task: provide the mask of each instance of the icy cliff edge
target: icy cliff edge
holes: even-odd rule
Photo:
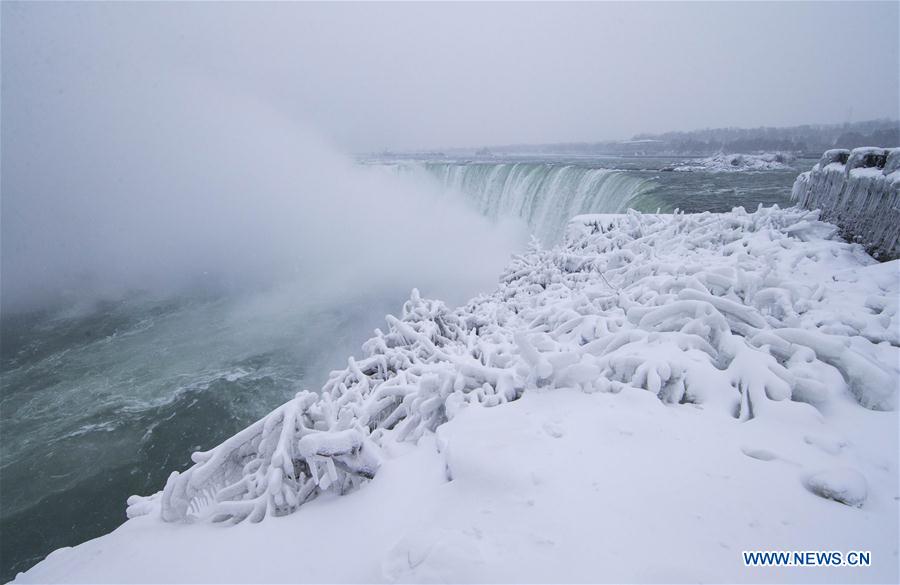
[[[851,150],[837,149],[826,151],[820,160],[811,170],[798,176],[792,189],[792,199],[804,208],[821,210],[822,218],[837,224],[848,238],[863,244],[872,255],[883,260],[900,258],[900,148],[883,148],[865,147]]]
[[[167,521],[205,520],[235,522],[288,514],[322,492],[347,493],[378,473],[381,449],[390,443],[419,440],[472,404],[490,407],[517,400],[531,389],[575,388],[588,392],[618,392],[627,387],[645,389],[665,403],[703,405],[744,421],[802,407],[811,413],[845,393],[866,409],[893,410],[897,404],[898,342],[896,263],[878,267],[859,247],[829,239],[836,229],[816,219],[817,213],[775,208],[748,213],[739,208],[728,214],[583,216],[575,219],[566,244],[546,251],[536,246],[510,263],[497,290],[455,310],[414,293],[399,318],[387,316],[388,328],[366,342],[362,359],[350,359],[345,369],[332,373],[320,396],[306,391],[213,450],[193,455],[194,466],[182,473],[174,472],[160,495],[130,498],[129,517],[152,513]],[[836,262],[853,271],[827,279]]]

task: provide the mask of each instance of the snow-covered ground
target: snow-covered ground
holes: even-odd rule
[[[56,551],[16,582],[490,582],[719,581],[896,582],[898,578],[898,378],[900,374],[899,261],[877,264],[856,245],[831,239],[837,228],[817,220],[817,213],[773,208],[723,214],[582,216],[572,221],[566,244],[550,250],[532,249],[510,262],[497,290],[455,310],[416,295],[364,346],[365,356],[332,375],[321,396],[306,392],[210,452],[195,454],[192,469],[172,476],[162,494],[130,500],[129,521],[113,533],[74,548]],[[746,568],[741,550],[871,550],[872,566],[864,568]]]
[[[693,160],[683,165],[676,166],[671,170],[681,172],[691,172],[695,171],[718,172],[761,171],[784,170],[790,170],[794,157],[786,153],[766,153],[757,155],[749,154],[727,154],[722,153],[706,158]]]

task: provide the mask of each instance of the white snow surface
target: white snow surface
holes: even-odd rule
[[[692,160],[685,164],[674,167],[672,171],[685,172],[694,172],[698,171],[711,172],[734,172],[757,171],[791,170],[794,157],[790,153],[736,154],[728,154],[720,153],[713,156],[701,159]]]
[[[15,582],[691,582],[898,581],[898,382],[900,378],[899,261],[878,264],[857,245],[832,238],[836,228],[799,209],[760,209],[750,214],[739,208],[727,214],[580,216],[572,221],[566,243],[546,251],[536,246],[510,263],[497,290],[454,310],[413,293],[402,314],[364,345],[365,357],[332,374],[321,396],[306,392],[211,451],[193,455],[194,467],[172,476],[161,494],[129,500],[129,521],[109,535],[54,553]],[[872,566],[865,568],[745,568],[741,550],[871,550]]]

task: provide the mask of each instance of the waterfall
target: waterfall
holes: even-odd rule
[[[585,213],[621,213],[632,207],[639,208],[637,199],[655,188],[656,184],[652,179],[640,177],[630,172],[570,164],[523,162],[404,162],[391,165],[397,172],[423,174],[437,180],[447,190],[464,195],[482,214],[492,219],[514,218],[524,220],[536,236],[546,243],[558,241],[571,217]]]

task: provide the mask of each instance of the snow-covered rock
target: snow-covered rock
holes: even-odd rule
[[[776,208],[722,214],[581,216],[572,221],[566,243],[548,250],[535,246],[512,260],[495,291],[454,310],[414,293],[401,313],[364,345],[365,356],[332,373],[320,396],[306,392],[209,452],[193,454],[194,467],[171,476],[162,493],[129,499],[129,522],[110,535],[51,555],[17,582],[242,581],[372,582],[477,581],[847,581],[849,573],[824,569],[747,569],[739,551],[779,549],[872,550],[874,566],[853,571],[852,580],[897,581],[898,495],[897,402],[900,350],[898,261],[878,264],[857,245],[830,238],[835,230],[810,211]],[[242,524],[213,530],[207,520]]]
[[[900,258],[900,148],[882,148],[864,147],[850,151],[842,149],[827,150],[812,170],[799,175],[792,189],[792,199],[804,208],[821,210],[823,218],[838,225],[847,236],[863,244],[874,256],[884,259]]]
[[[788,153],[779,153],[751,154],[728,154],[720,153],[707,158],[692,160],[685,164],[673,167],[671,170],[679,172],[693,172],[697,171],[710,172],[770,171],[777,170],[790,170],[795,157]]]
[[[806,481],[807,488],[814,493],[824,498],[831,499],[852,506],[861,507],[867,496],[867,484],[864,476],[852,469],[840,468],[821,472],[811,475]]]

